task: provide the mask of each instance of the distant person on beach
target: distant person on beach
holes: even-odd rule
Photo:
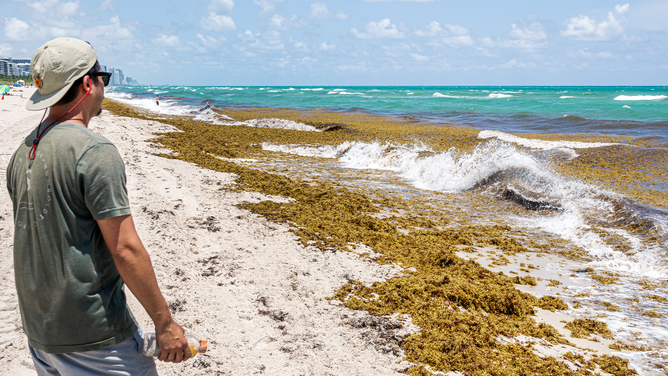
[[[159,106],[159,99],[160,99],[158,94],[157,96],[156,94],[156,105]]]
[[[57,38],[41,46],[32,57],[31,70],[37,89],[26,105],[27,110],[49,110],[45,120],[22,142],[11,158],[7,171],[7,187],[13,203],[14,221],[14,272],[22,321],[37,375],[157,375],[154,359],[142,355],[143,333],[127,306],[123,285],[127,285],[153,320],[161,353],[159,360],[178,363],[192,356],[183,330],[174,320],[159,288],[150,258],[135,229],[127,194],[124,164],[115,146],[105,138],[87,129],[91,118],[100,114],[104,93],[104,86],[108,85],[111,73],[102,72],[95,52],[88,42],[72,38]]]

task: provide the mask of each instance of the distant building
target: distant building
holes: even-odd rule
[[[106,71],[112,73],[109,85],[111,86],[134,85],[138,85],[137,81],[131,77],[126,77],[121,69],[116,68],[112,67],[108,67]]]
[[[2,57],[0,60],[0,74],[10,76],[23,76],[31,74],[30,69],[31,58],[22,58]]]
[[[100,65],[101,71],[104,72],[108,72],[107,70],[107,66],[105,65]]]
[[[0,60],[0,75],[9,75],[9,65],[10,63],[4,60]]]

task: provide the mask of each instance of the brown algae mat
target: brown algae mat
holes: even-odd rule
[[[449,223],[452,219],[432,214],[401,216],[406,204],[382,195],[350,190],[329,182],[314,180],[308,181],[243,166],[228,160],[232,158],[267,158],[274,154],[261,150],[261,142],[334,145],[347,141],[413,142],[416,138],[432,140],[435,151],[455,147],[463,151],[473,149],[480,141],[475,130],[454,126],[450,127],[418,122],[411,118],[399,119],[372,115],[284,109],[227,109],[220,112],[239,121],[264,117],[299,121],[328,131],[320,132],[304,132],[276,129],[213,125],[186,117],[164,116],[144,112],[106,99],[102,107],[117,115],[158,121],[175,126],[182,132],[157,134],[155,140],[167,149],[163,157],[181,159],[206,168],[238,175],[236,189],[290,197],[295,201],[287,203],[268,201],[240,206],[274,221],[288,222],[305,246],[314,246],[324,251],[345,251],[362,244],[379,254],[374,260],[381,263],[395,263],[407,269],[402,276],[368,286],[352,279],[332,297],[352,309],[365,310],[376,315],[407,314],[421,330],[399,343],[406,350],[406,359],[414,364],[406,373],[413,375],[431,375],[432,371],[457,371],[472,375],[527,375],[531,374],[582,375],[603,371],[616,375],[636,374],[622,358],[605,355],[592,355],[584,362],[535,354],[531,344],[503,343],[497,340],[500,336],[513,337],[524,335],[545,340],[555,345],[570,343],[551,326],[533,321],[534,307],[555,310],[568,308],[560,298],[546,296],[540,299],[515,289],[512,278],[483,268],[477,262],[460,259],[455,252],[468,247],[494,246],[508,254],[533,250],[533,244],[521,244],[515,231],[505,225],[475,226],[469,223]]]

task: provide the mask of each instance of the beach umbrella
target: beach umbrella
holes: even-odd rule
[[[3,85],[1,86],[0,87],[0,92],[4,91],[4,92],[8,93],[10,90],[10,89],[7,85]]]

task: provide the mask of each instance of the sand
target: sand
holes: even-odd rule
[[[156,156],[167,151],[149,142],[153,132],[176,131],[170,126],[156,122],[114,116],[105,111],[91,121],[90,128],[114,142],[124,159],[133,214],[138,231],[151,256],[159,283],[176,321],[190,333],[209,342],[209,351],[179,365],[157,362],[161,375],[398,375],[410,366],[398,344],[405,337],[419,330],[405,317],[375,317],[365,312],[351,310],[327,299],[349,280],[359,280],[366,283],[388,279],[402,272],[398,266],[377,264],[368,258],[352,252],[326,252],[302,246],[287,224],[277,224],[235,206],[239,203],[289,199],[256,193],[228,190],[235,185],[233,175],[204,169],[182,161]],[[12,260],[13,221],[11,201],[6,193],[0,203],[0,272],[5,276],[0,283],[5,294],[0,295],[0,362],[8,375],[35,375],[21,323],[14,283]],[[0,183],[5,186],[5,167],[18,144],[38,123],[43,113],[24,110],[26,99],[11,95],[0,103],[0,166]],[[573,319],[565,315],[540,310],[537,320],[556,326],[570,341],[564,322]],[[146,332],[154,331],[149,317],[127,288],[131,310]],[[557,356],[569,351],[581,353],[585,351],[567,346],[538,345],[534,348],[544,356]],[[580,340],[577,346],[607,352],[606,344]],[[505,342],[531,342],[530,338],[501,338]],[[532,292],[540,296],[548,290],[539,284]],[[532,260],[544,271],[544,261]],[[507,267],[518,269],[521,259]],[[545,274],[544,279],[563,279]]]
[[[145,140],[152,138],[151,133],[175,130],[169,126],[154,122],[118,117],[104,113],[91,121],[90,128],[114,142],[125,161],[129,195],[137,229],[151,256],[159,283],[176,321],[190,333],[209,341],[209,351],[179,365],[159,362],[158,369],[161,375],[397,375],[408,366],[396,341],[410,333],[410,324],[399,330],[389,330],[385,319],[376,320],[367,313],[353,311],[327,299],[350,278],[371,282],[389,278],[400,271],[398,267],[378,265],[351,252],[324,253],[301,245],[286,225],[274,224],[234,205],[241,203],[286,199],[253,193],[224,190],[234,185],[234,176],[200,168],[185,162],[157,157],[161,150]],[[12,257],[13,220],[11,202],[6,192],[0,202],[0,273],[5,276],[0,282],[4,294],[0,294],[0,362],[8,375],[35,375],[21,323],[14,283]],[[0,103],[0,166],[1,187],[6,187],[6,166],[17,145],[39,123],[42,113],[24,110],[26,99],[11,95]],[[136,299],[128,292],[130,309],[146,332],[154,331],[151,320]]]

